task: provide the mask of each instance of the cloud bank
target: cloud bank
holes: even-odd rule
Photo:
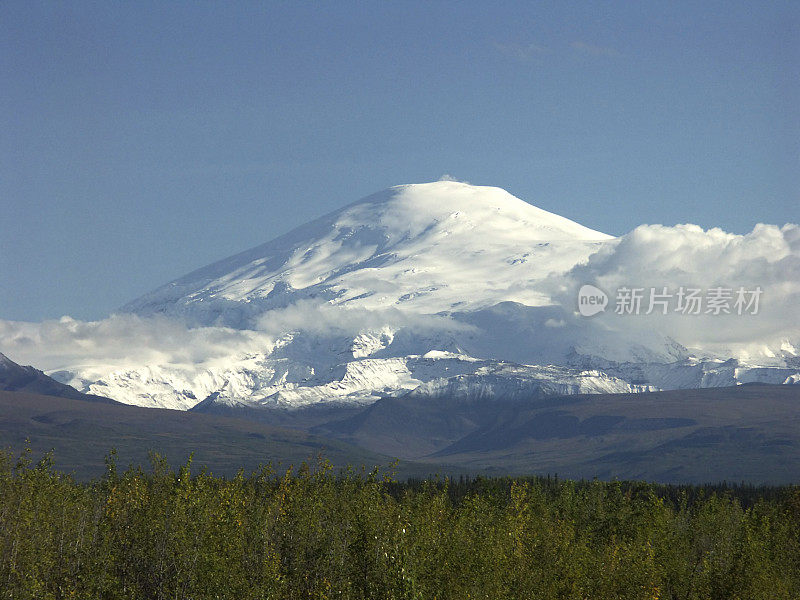
[[[800,226],[757,225],[750,234],[740,235],[686,224],[676,226],[644,225],[605,245],[584,263],[537,284],[564,311],[541,322],[529,322],[526,330],[537,343],[555,347],[577,331],[590,343],[592,338],[603,339],[603,331],[622,333],[613,339],[646,340],[659,333],[701,353],[770,362],[800,354]],[[102,365],[104,369],[122,369],[148,365],[198,365],[254,353],[270,354],[279,338],[290,331],[303,331],[318,337],[353,338],[362,332],[385,329],[419,332],[429,339],[465,340],[491,336],[494,325],[481,329],[443,315],[416,314],[392,309],[375,311],[353,306],[346,308],[303,299],[285,308],[265,312],[253,330],[240,330],[224,327],[190,327],[164,317],[140,317],[133,315],[114,315],[101,321],[83,322],[68,317],[40,323],[0,321],[0,351],[13,360],[48,371]],[[615,293],[622,287],[643,289],[642,312],[646,311],[648,289],[677,291],[680,287],[707,290],[713,287],[762,289],[758,314],[683,314],[675,310],[674,297],[668,314],[615,314]],[[595,285],[610,295],[607,311],[588,318],[577,315],[577,290],[584,284]]]
[[[43,370],[56,370],[78,365],[105,365],[122,368],[146,364],[187,364],[202,363],[240,352],[270,351],[275,339],[266,332],[234,329],[219,327],[189,328],[179,322],[163,317],[141,317],[125,314],[90,322],[79,321],[68,317],[39,323],[0,321],[0,351],[16,362],[33,365]]]
[[[578,287],[592,283],[609,294],[609,310],[595,317],[606,327],[633,332],[656,329],[690,347],[706,348],[740,357],[776,354],[783,345],[788,353],[800,337],[800,227],[791,223],[782,227],[760,224],[746,235],[731,234],[716,228],[705,230],[695,225],[686,224],[672,227],[657,225],[643,225],[604,247],[586,262],[571,269],[566,275],[552,278],[548,281],[549,290],[558,303],[576,308]],[[685,314],[678,310],[678,297],[670,297],[667,315],[658,304],[651,314],[617,314],[615,305],[619,288],[643,288],[642,313],[648,309],[650,289],[676,294],[682,288],[701,289],[704,295],[713,288],[732,289],[730,313],[713,314],[709,305],[703,305],[699,314]],[[737,314],[733,303],[738,288],[762,290],[757,314]]]
[[[255,353],[269,354],[275,346],[275,342],[289,332],[303,331],[321,337],[353,338],[363,331],[376,331],[388,325],[397,330],[451,333],[471,331],[470,327],[443,316],[411,314],[394,309],[377,311],[360,308],[345,308],[304,299],[284,308],[270,311],[260,318],[255,330],[241,330],[224,327],[203,327],[191,328],[176,320],[160,316],[144,317],[129,314],[115,315],[103,320],[89,322],[79,321],[69,317],[37,323],[0,320],[0,351],[16,362],[51,371],[89,365],[103,365],[111,369],[133,368],[143,365],[179,365],[206,364],[229,357]]]

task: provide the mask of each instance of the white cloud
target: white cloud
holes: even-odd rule
[[[790,224],[782,227],[759,224],[747,235],[730,234],[717,228],[704,230],[698,226],[689,224],[670,227],[659,225],[643,225],[604,247],[584,264],[576,266],[564,276],[550,279],[548,283],[555,299],[565,307],[575,306],[577,291],[584,283],[591,283],[606,291],[610,298],[609,311],[592,318],[611,328],[633,332],[656,329],[687,346],[708,348],[741,356],[768,355],[786,339],[797,340],[800,335],[800,227]],[[659,293],[665,286],[671,294],[681,287],[702,289],[704,294],[711,288],[762,290],[758,314],[705,315],[706,305],[700,315],[686,315],[675,311],[677,299],[671,298],[667,316],[660,314],[658,308],[650,315],[619,315],[614,312],[617,290],[623,287],[644,289],[643,311],[649,307],[650,288],[655,288]]]
[[[457,178],[448,173],[444,173],[441,177],[439,177],[438,181],[455,182],[469,184],[469,182],[465,180],[460,180]]]
[[[273,337],[277,337],[285,332],[302,330],[311,333],[323,335],[356,335],[362,331],[377,330],[389,325],[396,329],[404,328],[430,332],[446,332],[469,331],[470,327],[445,316],[417,314],[392,308],[378,310],[362,308],[348,308],[326,303],[322,304],[308,300],[301,300],[285,308],[269,311],[260,318],[257,324],[258,330]]]
[[[132,368],[144,365],[186,365],[212,362],[217,359],[257,352],[268,354],[274,347],[275,340],[289,332],[302,331],[322,337],[354,337],[361,332],[380,329],[388,325],[395,329],[445,333],[470,330],[469,326],[436,315],[416,315],[393,309],[379,311],[322,304],[308,300],[302,300],[285,308],[269,311],[258,322],[256,330],[241,330],[223,327],[206,327],[190,328],[176,320],[163,317],[140,317],[133,315],[114,315],[101,321],[83,322],[68,317],[37,323],[0,320],[0,351],[14,361],[48,371],[91,365],[112,368]]]
[[[238,330],[221,327],[210,327],[190,329],[178,322],[162,317],[143,318],[132,315],[114,315],[104,320],[89,322],[79,321],[68,317],[39,323],[0,321],[0,351],[16,362],[47,370],[59,369],[77,365],[102,364],[121,368],[146,364],[186,364],[206,362],[215,358],[237,353],[271,348],[274,339],[265,332]]]

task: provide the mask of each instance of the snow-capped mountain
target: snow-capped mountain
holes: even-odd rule
[[[350,204],[260,246],[192,272],[126,305],[121,312],[143,318],[166,317],[196,328],[250,332],[247,345],[220,356],[120,365],[68,365],[50,370],[52,376],[79,389],[133,404],[183,409],[210,403],[254,407],[298,407],[321,403],[370,403],[384,396],[412,393],[416,398],[452,395],[474,398],[633,391],[737,384],[750,381],[791,384],[800,378],[799,364],[776,359],[772,364],[741,363],[730,356],[692,350],[658,331],[612,327],[605,321],[580,317],[563,300],[563,277],[592,256],[617,244],[619,240],[535,207],[498,188],[442,181],[391,188]]]
[[[508,300],[531,306],[547,305],[550,300],[535,284],[550,274],[565,271],[614,238],[535,207],[499,188],[475,186],[449,181],[401,186],[382,191],[302,226],[267,243],[188,274],[128,304],[123,310],[141,315],[164,314],[185,318],[194,325],[223,325],[238,328],[251,326],[270,309],[285,307],[301,299],[312,299],[373,310],[391,308],[425,314],[483,308]]]

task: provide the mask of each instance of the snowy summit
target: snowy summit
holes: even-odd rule
[[[477,186],[451,181],[396,186],[357,201],[264,244],[191,273],[127,305],[123,310],[143,315],[164,314],[188,318],[193,325],[223,324],[234,327],[251,327],[253,318],[272,308],[282,307],[299,298],[317,298],[340,305],[348,304],[370,309],[392,307],[426,313],[490,306],[503,301],[515,301],[535,307],[550,301],[534,284],[552,272],[565,271],[597,250],[598,244],[614,238],[530,205],[498,187]]]

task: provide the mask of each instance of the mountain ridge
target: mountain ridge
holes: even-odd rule
[[[21,366],[0,352],[0,391],[23,392],[71,399],[105,403],[117,404],[119,403],[107,397],[83,393],[71,386],[60,382],[32,366]]]

